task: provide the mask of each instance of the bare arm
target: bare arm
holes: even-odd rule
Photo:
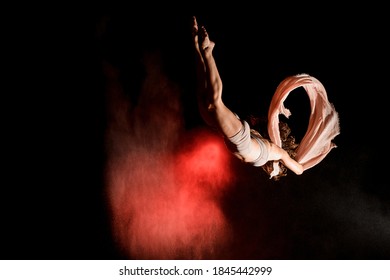
[[[299,163],[290,157],[288,153],[283,149],[275,144],[271,142],[271,146],[269,156],[269,160],[273,160],[276,161],[281,160],[284,165],[289,169],[295,173],[295,174],[300,175],[303,173],[303,166]]]
[[[229,138],[239,133],[243,126],[242,122],[236,116],[223,102],[222,97],[222,82],[213,54],[215,43],[209,39],[208,33],[204,27],[198,28],[195,16],[194,18],[193,27],[193,37],[197,56],[199,85],[198,86],[198,105],[201,116],[208,125],[214,127],[226,137]],[[270,142],[269,160],[282,161],[285,166],[297,174],[301,174],[303,170],[302,166],[290,157],[286,151],[274,144]],[[255,139],[250,138],[249,146],[247,150],[251,151],[246,153],[234,153],[237,157],[246,162],[252,162],[256,160],[262,152],[259,144]]]

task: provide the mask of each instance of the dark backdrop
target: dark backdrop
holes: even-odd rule
[[[43,17],[40,13],[16,14],[8,23],[10,54],[7,58],[7,73],[11,74],[3,93],[4,123],[4,152],[2,194],[2,259],[109,259],[132,258],[118,248],[113,235],[107,200],[107,187],[104,176],[107,165],[105,136],[109,124],[107,120],[107,73],[103,68],[109,64],[118,71],[125,97],[136,104],[146,73],[145,62],[148,56],[158,56],[162,75],[179,89],[184,129],[190,131],[203,126],[193,101],[193,61],[190,31],[191,16],[195,15],[205,25],[216,44],[215,55],[224,83],[224,97],[227,104],[241,116],[253,115],[264,116],[276,86],[287,75],[307,73],[319,79],[324,85],[340,116],[341,134],[334,139],[337,146],[322,163],[300,176],[290,174],[279,182],[273,183],[251,168],[235,163],[236,172],[243,175],[242,182],[230,189],[221,202],[221,208],[236,236],[225,254],[217,254],[215,258],[250,259],[265,258],[288,259],[388,259],[390,255],[390,221],[389,210],[390,194],[387,181],[387,147],[385,114],[387,110],[385,104],[388,56],[385,44],[385,20],[380,15],[381,7],[355,7],[351,10],[329,7],[321,11],[304,12],[299,8],[278,7],[254,11],[250,9],[237,9],[235,13],[205,12],[201,9],[172,12],[150,13],[140,9],[126,10],[103,6],[83,10],[70,9],[69,13],[54,8]],[[293,129],[298,136],[304,133],[309,110],[304,94],[298,94],[289,100]],[[265,221],[270,230],[264,233],[259,221]]]

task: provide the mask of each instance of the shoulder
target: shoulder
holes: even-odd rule
[[[287,151],[286,151],[277,145],[272,142],[269,142],[269,159],[272,160],[279,160],[289,158]]]

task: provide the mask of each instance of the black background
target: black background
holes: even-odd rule
[[[6,71],[2,106],[4,114],[3,179],[1,190],[2,209],[1,230],[2,234],[1,259],[126,259],[115,246],[110,230],[110,220],[105,200],[105,186],[103,174],[106,162],[104,140],[106,126],[105,81],[101,61],[109,61],[132,80],[123,82],[125,87],[136,89],[144,78],[140,56],[159,51],[163,61],[165,74],[186,92],[191,92],[193,67],[190,31],[192,14],[206,26],[216,44],[215,54],[225,87],[224,96],[226,103],[241,115],[260,115],[264,112],[277,84],[289,74],[309,73],[323,83],[340,116],[341,134],[334,139],[337,146],[321,164],[299,177],[289,175],[285,180],[260,190],[249,186],[243,190],[235,190],[225,201],[226,214],[241,235],[226,258],[249,259],[265,258],[288,259],[384,259],[390,258],[390,193],[388,185],[386,108],[388,55],[386,49],[386,26],[381,7],[353,7],[342,9],[338,7],[309,8],[280,6],[258,9],[244,7],[229,13],[218,10],[208,11],[197,3],[197,8],[158,13],[139,8],[107,7],[50,7],[48,13],[14,10],[6,26]],[[258,229],[252,209],[257,209],[256,197],[274,218],[281,235],[270,239],[270,247],[282,240],[290,244],[288,252],[268,253],[255,251],[256,243],[248,244]],[[202,125],[190,96],[182,99],[187,129]],[[302,112],[293,123],[302,123],[307,116],[303,109],[297,109],[303,100],[297,99],[290,104],[292,112]],[[240,212],[247,214],[248,222],[242,222]],[[305,129],[297,125],[294,129],[299,135]],[[244,167],[242,171],[250,179],[250,171]]]

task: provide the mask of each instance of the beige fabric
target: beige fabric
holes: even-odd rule
[[[225,143],[229,150],[239,158],[243,160],[245,158],[257,158],[252,162],[247,162],[257,167],[264,165],[268,160],[270,146],[268,140],[263,138],[260,134],[250,129],[249,125],[246,121],[242,120],[241,121],[243,125],[240,131],[235,135],[231,137],[225,139]],[[260,150],[255,148],[250,138],[255,138],[259,145]]]
[[[340,132],[339,117],[332,103],[328,101],[326,90],[319,80],[307,74],[301,74],[288,77],[279,84],[272,98],[268,114],[268,131],[271,141],[280,147],[282,146],[279,129],[279,115],[282,114],[288,118],[292,113],[284,107],[284,103],[290,92],[299,87],[303,87],[306,91],[310,100],[311,110],[311,114],[307,131],[301,141],[297,150],[296,161],[303,165],[304,171],[314,166],[323,160],[330,151],[337,146],[332,141]],[[279,173],[279,167],[276,161],[273,165],[274,169],[270,176],[272,177]]]

